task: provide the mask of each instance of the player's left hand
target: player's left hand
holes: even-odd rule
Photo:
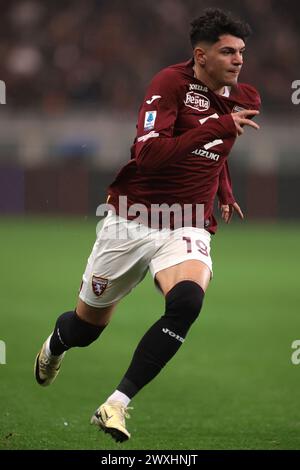
[[[221,213],[222,218],[225,222],[226,224],[230,223],[231,220],[234,213],[236,211],[239,217],[239,218],[243,220],[244,219],[244,215],[240,207],[236,201],[235,203],[231,204],[220,204],[219,206]]]

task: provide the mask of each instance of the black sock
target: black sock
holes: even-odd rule
[[[166,364],[175,354],[183,342],[186,335],[190,327],[199,314],[204,297],[204,293],[201,287],[196,283],[192,281],[181,281],[173,287],[166,297],[166,309],[165,313],[146,333],[138,345],[129,367],[117,389],[131,398],[143,387],[155,377]]]
[[[97,326],[89,323],[83,320],[77,315],[76,311],[72,311],[61,314],[58,318],[52,335],[50,341],[50,350],[53,355],[59,355],[66,351],[72,347],[83,347],[87,346],[97,339],[106,326]]]

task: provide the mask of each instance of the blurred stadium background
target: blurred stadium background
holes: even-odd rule
[[[108,441],[100,442],[89,430],[85,441],[85,419],[98,403],[99,383],[97,357],[104,353],[100,343],[91,347],[84,357],[75,350],[78,363],[66,367],[67,378],[52,391],[37,390],[30,375],[33,356],[60,311],[75,302],[77,285],[95,234],[95,208],[105,200],[106,189],[117,171],[129,158],[129,150],[134,136],[137,112],[148,82],[156,72],[167,65],[188,59],[191,54],[188,35],[190,21],[208,6],[218,6],[233,11],[251,24],[254,35],[249,39],[241,80],[255,85],[262,95],[261,132],[248,131],[238,141],[230,159],[235,194],[248,219],[243,226],[222,227],[215,243],[215,282],[211,290],[203,323],[194,334],[194,346],[185,345],[191,364],[181,355],[160,380],[136,400],[141,410],[136,426],[145,429],[147,439],[127,444],[127,448],[300,448],[299,432],[300,426],[299,407],[292,391],[300,384],[296,381],[297,367],[290,364],[291,342],[300,337],[299,304],[299,253],[300,183],[299,106],[292,104],[292,81],[299,79],[300,9],[298,1],[252,0],[237,1],[165,0],[153,1],[83,0],[42,2],[35,0],[0,0],[0,79],[6,83],[6,104],[0,104],[0,197],[1,287],[0,338],[7,342],[7,365],[0,365],[1,383],[0,448],[111,448],[118,448]],[[116,383],[128,361],[135,343],[163,306],[162,301],[147,278],[134,294],[125,300],[110,343],[108,335],[104,337],[106,355],[100,374],[108,373],[105,365],[116,360],[118,372],[108,375],[99,403]],[[180,404],[180,390],[186,394],[185,386],[193,388],[193,403],[187,403],[189,423],[184,423],[185,436],[176,434],[177,418],[172,423],[168,410]],[[165,414],[164,436],[155,437],[156,427],[152,416]],[[216,410],[216,416],[207,412],[207,397],[202,395],[204,382],[208,386],[211,410]],[[158,411],[153,402],[160,403],[162,384],[171,405],[163,402]],[[173,393],[173,379],[181,383],[173,403],[168,395]],[[85,391],[77,389],[78,373],[89,386]],[[144,307],[147,319],[139,314],[139,307],[151,297],[152,303]],[[121,360],[115,350],[115,342],[124,348]],[[248,352],[248,357],[240,356],[244,343]],[[145,412],[144,396],[151,405]],[[204,380],[199,371],[204,366]]]

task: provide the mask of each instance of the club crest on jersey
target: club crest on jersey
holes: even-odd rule
[[[94,294],[98,297],[102,295],[104,292],[108,284],[108,279],[104,278],[100,276],[93,275],[92,278],[92,286]]]
[[[155,122],[157,113],[157,111],[153,110],[155,111],[147,111],[145,114],[144,127],[144,131],[154,129]]]
[[[186,106],[201,112],[203,111],[207,111],[210,107],[210,100],[205,96],[199,93],[193,92],[195,91],[191,91],[186,93],[186,97],[184,102]]]

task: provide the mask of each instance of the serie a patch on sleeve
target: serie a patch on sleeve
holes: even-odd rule
[[[145,113],[144,128],[145,131],[154,129],[155,122],[157,114],[157,111],[155,110],[153,111],[148,111]]]

